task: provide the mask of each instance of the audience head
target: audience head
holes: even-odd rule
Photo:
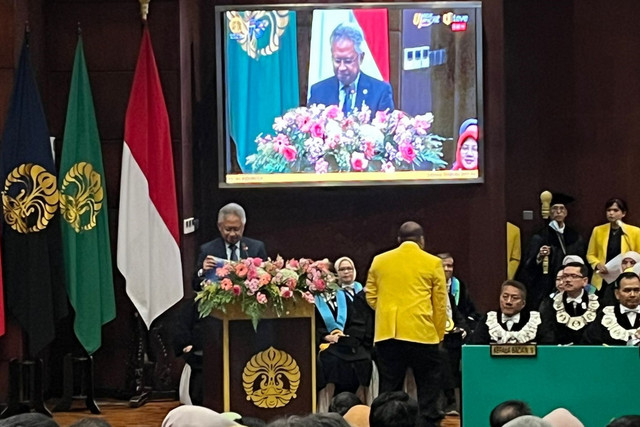
[[[500,427],[504,425],[508,422],[518,417],[525,415],[532,415],[531,409],[526,402],[519,400],[508,400],[497,405],[490,413],[490,427]]]
[[[563,260],[562,265],[565,266],[571,263],[585,264],[584,260],[579,256],[577,255],[566,255]]]
[[[370,427],[413,427],[417,424],[418,406],[417,402],[404,392],[400,391],[395,392],[389,392],[380,394],[371,404],[369,423]]]
[[[557,408],[552,411],[542,418],[554,427],[585,427],[583,423],[569,411],[564,408]]]
[[[241,425],[247,427],[264,427],[268,424],[267,423],[261,419],[252,417],[242,417],[235,421]]]
[[[305,416],[288,416],[277,419],[268,424],[269,427],[349,427],[349,424],[339,415],[335,413],[327,413],[325,414],[312,414]]]
[[[440,253],[436,255],[443,260],[442,261],[442,262],[445,274],[447,280],[449,280],[453,277],[454,267],[454,260],[452,255],[448,252],[443,252],[445,253]]]
[[[423,229],[417,222],[409,221],[402,224],[399,230],[398,235],[398,242],[401,243],[408,241],[412,241],[416,243],[422,248],[424,248],[424,234]]]
[[[527,294],[525,286],[520,282],[513,280],[507,280],[501,284],[500,307],[500,311],[507,316],[512,316],[520,312],[525,307]]]
[[[586,265],[572,262],[566,265],[563,270],[563,290],[573,297],[577,297],[588,283],[588,269]]]
[[[223,240],[229,244],[237,244],[242,237],[246,223],[246,215],[244,210],[238,203],[229,203],[221,208],[218,214],[218,228]]]
[[[337,259],[334,264],[334,267],[338,276],[339,283],[347,285],[353,283],[355,279],[356,275],[356,271],[354,261],[348,257],[344,256]]]
[[[365,405],[357,405],[349,409],[345,415],[344,413],[344,418],[348,423],[351,427],[369,427],[370,408]]]
[[[333,397],[330,403],[328,410],[331,413],[337,413],[340,415],[344,415],[348,410],[354,406],[362,404],[361,400],[352,392],[341,392]]]
[[[16,415],[0,420],[0,427],[56,427],[60,425],[50,417],[40,413],[32,412],[34,413],[25,413]]]
[[[639,261],[640,263],[640,255],[638,252],[632,251],[628,251],[622,255],[621,270],[621,272],[623,272],[630,268],[634,267]]]
[[[553,425],[541,418],[536,416],[530,415],[525,415],[516,418],[504,424],[504,427],[553,427]]]
[[[626,415],[615,419],[610,422],[606,427],[636,427],[640,426],[640,415]]]
[[[609,223],[615,223],[622,220],[626,216],[627,210],[627,205],[625,201],[619,198],[613,198],[608,200],[605,204],[606,216]]]
[[[619,276],[616,282],[616,286],[614,291],[616,299],[625,307],[632,309],[635,309],[640,303],[640,277],[634,272],[625,272]]]
[[[170,411],[162,422],[162,427],[181,427],[185,426],[196,427],[220,427],[237,426],[238,424],[222,415],[210,409],[200,406],[184,405],[176,408]]]

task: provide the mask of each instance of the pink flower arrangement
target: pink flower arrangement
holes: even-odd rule
[[[274,260],[269,259],[265,261],[258,258],[250,258],[239,261],[227,261],[215,268],[215,278],[211,280],[207,279],[202,282],[202,291],[197,293],[198,309],[201,317],[207,316],[214,310],[226,311],[227,304],[240,303],[243,310],[252,320],[255,328],[266,306],[272,306],[278,315],[282,313],[284,306],[284,300],[297,299],[314,304],[314,295],[337,291],[336,276],[330,272],[328,262],[305,259],[291,259],[286,261],[279,256]]]
[[[306,172],[315,173],[380,171],[389,173],[405,170],[434,170],[446,168],[447,164],[442,158],[442,143],[453,139],[432,134],[433,114],[429,113],[412,117],[399,110],[371,112],[367,105],[346,115],[335,105],[311,105],[290,110],[282,116],[275,119],[273,125],[274,135],[260,135],[256,138],[257,153],[247,157],[246,161],[254,173],[273,173]]]

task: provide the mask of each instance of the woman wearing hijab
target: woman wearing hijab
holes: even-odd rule
[[[594,271],[591,283],[599,290],[598,294],[603,300],[603,304],[614,303],[613,294],[612,287],[600,276],[609,272],[605,264],[617,256],[627,252],[640,250],[640,228],[622,222],[628,210],[626,202],[618,198],[612,198],[606,202],[605,207],[608,223],[594,227],[592,232],[587,251],[587,260]]]
[[[316,312],[316,336],[319,352],[317,368],[318,382],[318,389],[326,389],[319,395],[323,396],[319,405],[320,412],[324,409],[324,404],[330,401],[333,395],[345,391],[356,393],[364,403],[365,389],[370,383],[372,371],[371,349],[373,340],[373,314],[364,297],[363,286],[355,280],[356,274],[354,261],[347,257],[340,257],[334,264],[340,288],[336,293],[330,296],[315,296]]]
[[[456,151],[456,158],[451,170],[474,170],[478,169],[478,128],[476,119],[468,119],[460,127]]]

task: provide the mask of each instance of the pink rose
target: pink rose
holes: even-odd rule
[[[310,133],[312,137],[322,138],[324,135],[324,129],[321,123],[319,122],[313,122],[310,127]]]
[[[403,143],[399,147],[402,158],[409,163],[413,162],[416,156],[415,150],[411,144],[407,144]]]
[[[257,295],[256,293],[256,299],[259,304],[266,304],[267,302],[267,297],[266,295],[262,293],[258,293]]]
[[[257,257],[256,257],[252,259],[253,264],[257,267],[260,267],[262,264],[263,260],[261,258]]]
[[[326,284],[324,280],[320,279],[315,279],[313,282],[315,289],[319,291],[320,292],[324,292],[324,291],[326,288]]]
[[[274,264],[276,268],[281,269],[282,269],[284,265],[284,261],[282,257],[280,256],[278,256],[275,261]]]
[[[388,115],[386,111],[377,111],[375,115],[375,122],[382,123],[383,123],[388,119]]]
[[[233,294],[237,296],[241,294],[242,290],[240,286],[238,285],[234,285],[232,291],[233,289]]]
[[[258,273],[256,268],[253,265],[249,267],[247,275],[247,279],[251,279],[250,280],[258,277]]]
[[[293,259],[292,259],[287,262],[287,266],[293,269],[295,269],[299,267],[299,263],[297,260]]]
[[[295,147],[290,145],[289,146],[285,146],[282,153],[286,160],[290,162],[296,160],[297,155],[297,151]]]
[[[329,105],[325,110],[325,116],[330,119],[334,119],[338,116],[341,111],[336,105]]]
[[[366,169],[368,165],[368,161],[365,157],[364,153],[357,152],[353,152],[351,158],[351,165],[353,170],[356,171],[362,171]]]
[[[294,279],[293,278],[289,278],[286,283],[289,288],[294,289],[295,289],[297,285],[297,281]]]
[[[280,288],[280,296],[285,299],[291,298],[293,295],[293,293],[288,287],[284,286]]]

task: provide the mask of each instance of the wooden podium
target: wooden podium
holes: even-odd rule
[[[266,421],[288,414],[307,414],[316,411],[316,366],[314,305],[306,302],[286,300],[283,316],[278,318],[272,308],[267,308],[255,331],[249,317],[244,314],[238,305],[229,306],[226,313],[215,311],[211,313],[212,321],[205,322],[207,339],[203,347],[203,405],[219,412],[233,411],[245,416],[257,417]]]

